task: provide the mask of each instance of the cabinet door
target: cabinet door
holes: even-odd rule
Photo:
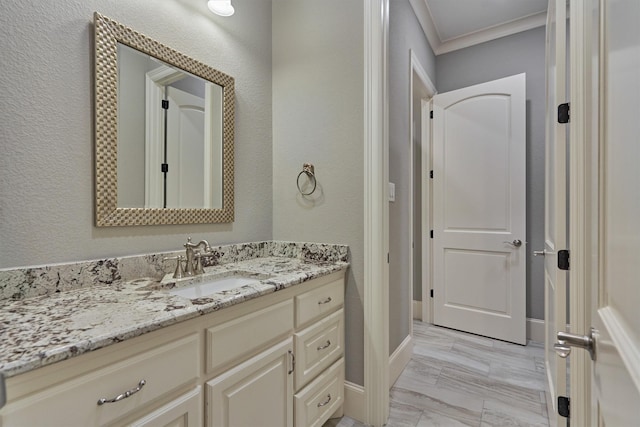
[[[293,427],[293,369],[292,352],[293,346],[292,339],[290,338],[281,343],[268,349],[234,368],[207,382],[207,425],[219,427]]]
[[[153,412],[131,424],[132,427],[150,427],[154,426],[171,427],[198,427],[202,425],[202,414],[201,401],[202,397],[200,385],[196,389],[172,401]]]

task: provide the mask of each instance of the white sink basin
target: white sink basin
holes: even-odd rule
[[[238,275],[231,275],[233,276],[228,276],[216,278],[182,287],[171,289],[168,293],[190,299],[193,299],[207,296],[216,293],[228,291],[240,287],[253,284],[257,284],[261,280],[254,278],[250,278]]]

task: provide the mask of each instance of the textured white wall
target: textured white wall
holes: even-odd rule
[[[151,2],[144,0],[61,0],[44,2],[40,0],[3,0],[0,6],[0,86],[3,90],[0,113],[0,268],[27,266],[179,249],[188,234],[217,243],[252,241],[272,238],[271,1],[233,0],[237,13],[231,18],[217,17],[208,12],[205,1],[181,0]],[[235,220],[233,224],[99,228],[94,227],[93,92],[93,14],[95,10],[236,78],[235,178]]]
[[[328,0],[318,1],[278,0],[273,2],[273,200],[273,235],[275,239],[343,243],[350,245],[352,261],[348,274],[345,304],[346,312],[346,379],[363,385],[363,283],[364,161],[364,86],[363,1]],[[296,186],[296,178],[305,161],[315,164],[318,187],[315,193],[307,199],[301,198]]]

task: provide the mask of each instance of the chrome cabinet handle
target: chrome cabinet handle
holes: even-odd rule
[[[136,388],[126,391],[111,399],[101,398],[97,401],[97,405],[102,405],[106,403],[114,403],[127,398],[138,392],[143,388],[146,382],[143,378],[138,384]]]
[[[516,247],[516,248],[521,246],[522,245],[522,241],[518,239],[514,239],[513,241],[506,241],[502,242],[513,246]]]
[[[318,302],[318,305],[326,304],[332,301],[332,298],[331,297],[327,297],[327,298]]]
[[[546,251],[544,250],[540,250],[542,251],[533,251],[533,255],[536,256],[542,256],[542,257],[546,256]]]
[[[295,357],[294,353],[290,350],[288,350],[288,352],[291,358],[291,368],[288,372],[289,375],[293,373],[295,369]]]
[[[317,347],[317,351],[320,351],[327,348],[331,346],[331,342],[332,341],[328,340],[327,341],[324,345]]]
[[[323,402],[317,404],[318,409],[319,408],[325,406],[330,402],[332,398],[330,394],[328,394],[326,400]]]

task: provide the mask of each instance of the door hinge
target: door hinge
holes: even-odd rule
[[[434,237],[434,231],[432,230],[430,230],[430,238],[433,239]]]
[[[430,170],[430,178],[433,179],[434,175],[434,174],[433,170]]]
[[[570,398],[568,397],[562,396],[558,396],[558,414],[561,416],[566,418],[570,418]]]
[[[559,250],[557,254],[558,260],[558,268],[561,270],[569,270],[570,268],[570,254],[569,250]]]
[[[570,120],[570,104],[568,103],[563,103],[558,106],[558,123],[565,124],[563,123],[568,123]]]
[[[387,262],[389,265],[390,261],[390,255],[388,252],[387,257]]]
[[[167,173],[169,168],[169,165],[167,163],[163,163],[162,165],[161,163],[161,172],[163,173]]]
[[[162,108],[166,110],[167,109],[169,109],[169,101],[167,100],[162,100]]]
[[[432,109],[430,112],[430,119],[433,119],[434,117],[434,113]]]
[[[430,297],[433,298],[434,296],[434,291],[432,288],[430,291]]]

